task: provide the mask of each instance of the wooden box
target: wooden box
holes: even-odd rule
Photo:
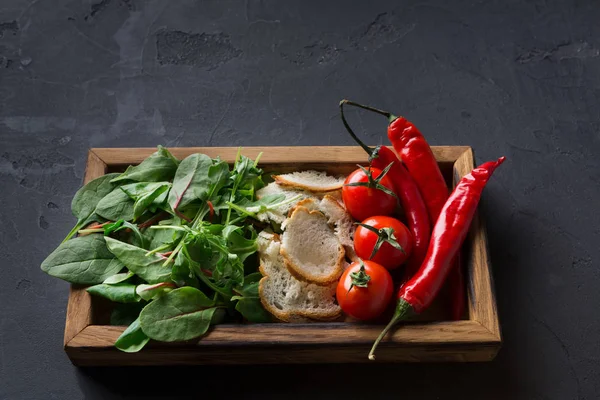
[[[274,323],[264,324],[216,325],[198,342],[181,344],[149,343],[141,352],[130,354],[121,352],[112,345],[126,327],[108,325],[102,299],[93,298],[81,287],[71,286],[68,304],[64,341],[65,350],[74,364],[82,366],[123,365],[314,363],[346,363],[369,362],[366,355],[383,325],[346,322],[299,324]],[[492,360],[502,344],[483,220],[476,215],[463,249],[468,293],[467,308],[464,321],[442,321],[433,314],[423,320],[400,325],[383,340],[377,352],[377,362],[471,362]],[[355,169],[357,163],[367,164],[366,153],[359,147],[245,147],[242,153],[252,158],[263,150],[260,166],[267,172],[303,169],[315,169],[346,174]],[[110,172],[123,170],[128,164],[137,164],[156,150],[151,148],[94,148],[89,151],[85,182]],[[465,146],[440,146],[432,149],[450,186],[474,167],[473,149]],[[172,154],[181,159],[197,151],[233,163],[238,148],[171,148]]]

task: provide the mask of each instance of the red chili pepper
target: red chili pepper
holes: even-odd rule
[[[431,230],[430,222],[426,207],[420,192],[414,180],[395,154],[387,147],[383,146],[379,146],[373,149],[365,145],[356,135],[350,127],[345,118],[343,106],[347,101],[343,99],[340,103],[341,117],[344,125],[347,131],[360,146],[368,153],[371,166],[384,170],[389,164],[393,163],[387,175],[391,178],[396,193],[400,200],[407,219],[409,229],[413,237],[413,247],[411,256],[407,263],[406,270],[411,276],[418,270],[426,254],[429,242]]]
[[[435,224],[448,197],[448,189],[435,158],[428,143],[415,125],[402,117],[398,117],[388,112],[371,107],[348,101],[348,104],[384,115],[389,120],[388,137],[408,170],[418,186],[420,192],[426,203],[431,223]],[[453,320],[457,320],[461,318],[464,307],[464,280],[460,263],[458,259],[453,262],[455,266],[448,279],[450,313]],[[406,269],[404,276],[405,281],[411,278],[421,265]]]
[[[462,178],[446,202],[434,227],[427,255],[421,267],[415,276],[402,286],[398,294],[398,301],[393,318],[376,340],[369,354],[369,359],[374,360],[374,352],[380,341],[395,324],[405,319],[412,312],[420,313],[429,306],[442,286],[453,265],[454,260],[467,234],[481,196],[482,191],[495,169],[504,161],[506,157],[502,157],[494,162],[486,162],[473,170]]]
[[[402,117],[396,116],[388,112],[346,100],[347,104],[378,113],[387,117],[389,121],[388,132],[388,137],[397,153],[415,181],[426,204],[431,221],[435,223],[448,197],[448,189],[435,158],[428,143],[414,124]]]

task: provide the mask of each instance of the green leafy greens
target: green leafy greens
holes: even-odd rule
[[[115,343],[116,348],[126,352],[140,351],[150,339],[169,342],[190,340],[204,335],[211,325],[219,322],[225,318],[253,322],[270,322],[272,317],[262,306],[258,293],[260,274],[252,257],[257,251],[257,233],[252,225],[258,214],[275,209],[289,201],[283,196],[267,196],[257,200],[256,193],[264,184],[258,162],[238,153],[232,168],[224,161],[201,154],[193,154],[180,161],[174,158],[168,150],[159,146],[158,150],[136,166],[131,166],[121,174],[109,174],[89,182],[76,193],[72,203],[72,211],[78,222],[63,242],[40,266],[46,273],[73,283],[91,285],[87,290],[90,294],[108,299],[115,303],[110,324],[129,325]]]

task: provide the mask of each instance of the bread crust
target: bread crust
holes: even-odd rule
[[[341,189],[343,185],[344,180],[339,179],[339,182],[325,186],[310,185],[303,182],[295,181],[292,174],[284,174],[280,175],[273,175],[272,177],[276,183],[283,186],[306,190],[310,192],[329,192]]]

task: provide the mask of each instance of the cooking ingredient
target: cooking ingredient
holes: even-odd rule
[[[119,174],[114,173],[104,175],[89,182],[77,191],[72,201],[71,205],[72,213],[78,220],[76,224],[63,241],[64,243],[76,234],[81,228],[90,223],[98,220],[99,218],[95,213],[96,207],[100,200],[113,190],[118,185],[111,183],[111,180],[117,177]]]
[[[375,148],[371,148],[365,145],[356,135],[351,128],[346,120],[343,107],[347,100],[341,100],[340,105],[341,115],[342,121],[347,131],[362,148],[367,152],[372,167],[383,169],[389,165],[392,165],[388,173],[388,177],[394,186],[394,190],[400,201],[405,214],[409,229],[413,238],[413,247],[411,256],[406,267],[406,275],[411,276],[418,270],[426,254],[429,243],[431,231],[430,220],[428,212],[418,187],[409,173],[392,150],[384,146],[379,146]]]
[[[452,267],[455,258],[467,234],[481,196],[483,189],[497,167],[504,162],[505,158],[501,157],[497,161],[487,162],[476,168],[462,178],[454,189],[445,205],[434,227],[427,255],[419,271],[407,282],[403,285],[398,293],[398,301],[393,318],[376,340],[369,354],[369,359],[374,359],[374,351],[381,340],[394,325],[403,320],[412,312],[419,313],[426,309],[431,303],[439,291]]]
[[[122,351],[130,353],[139,351],[147,344],[150,339],[142,330],[140,325],[139,317],[134,320],[115,342],[115,347]]]
[[[415,181],[426,204],[432,223],[435,223],[448,197],[448,189],[431,149],[424,137],[414,124],[402,117],[368,106],[346,100],[346,104],[372,111],[385,116],[389,120],[388,131],[388,137],[395,150]]]
[[[334,232],[340,242],[344,247],[346,257],[353,261],[357,261],[357,257],[354,248],[353,237],[355,230],[354,221],[343,205],[330,195],[325,195],[321,200],[314,198],[306,199],[299,202],[296,206],[301,206],[306,208],[310,211],[321,211],[328,219],[329,225],[334,227]]]
[[[336,297],[340,306],[345,313],[355,318],[362,320],[370,320],[379,316],[386,308],[393,294],[393,281],[389,272],[382,266],[372,261],[359,259],[359,261],[353,263],[345,270],[338,283],[336,291]]]
[[[327,192],[341,189],[344,183],[344,177],[337,177],[331,176],[323,172],[311,170],[300,171],[279,175],[274,175],[273,178],[277,184],[286,187],[306,190],[312,192]]]
[[[356,229],[354,236],[354,247],[358,257],[372,261],[383,266],[388,269],[395,269],[404,263],[409,257],[411,253],[413,244],[413,240],[407,227],[398,220],[388,216],[373,216],[361,222]]]
[[[160,148],[138,166],[128,168],[124,174],[111,174],[90,182],[77,192],[72,207],[78,222],[66,239],[41,265],[43,271],[73,283],[92,285],[87,292],[116,302],[111,318],[111,324],[130,325],[115,344],[118,349],[131,352],[140,350],[150,338],[167,341],[182,340],[202,335],[211,324],[220,322],[226,313],[230,319],[264,322],[270,318],[260,302],[258,291],[259,274],[254,273],[256,266],[246,260],[258,250],[257,235],[250,218],[256,218],[256,213],[247,211],[245,206],[257,207],[256,212],[267,211],[287,200],[282,194],[256,200],[256,191],[263,187],[262,172],[256,162],[238,153],[231,172],[226,162],[203,155],[192,155],[180,162],[172,157],[166,149]],[[81,236],[71,239],[77,232]]]
[[[161,146],[158,146],[158,150],[136,166],[129,166],[125,172],[116,177],[111,180],[111,183],[124,181],[147,182],[156,182],[167,181],[172,179],[179,165],[179,161],[165,148]]]
[[[281,253],[290,272],[300,278],[310,282],[325,285],[336,281],[342,273],[345,253],[344,249],[328,222],[328,218],[318,211],[310,211],[302,206],[297,206],[288,220],[281,238]]]
[[[338,318],[341,314],[341,308],[335,301],[335,294],[337,283],[322,286],[295,278],[285,265],[283,257],[280,253],[281,244],[278,235],[264,231],[260,233],[257,241],[259,245],[260,272],[264,276],[259,282],[259,295],[262,305],[279,320],[287,322],[306,322],[312,320],[328,321]]]
[[[41,266],[42,270],[52,276],[63,279],[72,283],[83,284],[96,284],[101,283],[107,278],[121,271],[125,266],[111,253],[107,247],[103,236],[98,234],[94,234],[86,236],[80,237],[69,240],[63,243],[45,259]]]
[[[345,207],[354,219],[361,221],[373,215],[390,215],[394,213],[397,205],[397,200],[396,195],[393,191],[394,187],[390,179],[386,176],[392,165],[389,165],[382,170],[373,167],[365,168],[359,165],[359,168],[353,172],[346,178],[342,191],[342,196]]]
[[[123,283],[109,284],[104,283],[96,285],[87,288],[87,292],[93,295],[104,297],[112,301],[122,303],[131,303],[140,301],[140,297],[136,293],[136,285],[128,283]]]
[[[218,305],[215,301],[210,299],[199,290],[191,287],[183,287],[170,292],[149,303],[140,314],[140,325],[144,333],[152,339],[167,342],[189,340],[205,334],[216,315],[218,309],[224,307]]]

